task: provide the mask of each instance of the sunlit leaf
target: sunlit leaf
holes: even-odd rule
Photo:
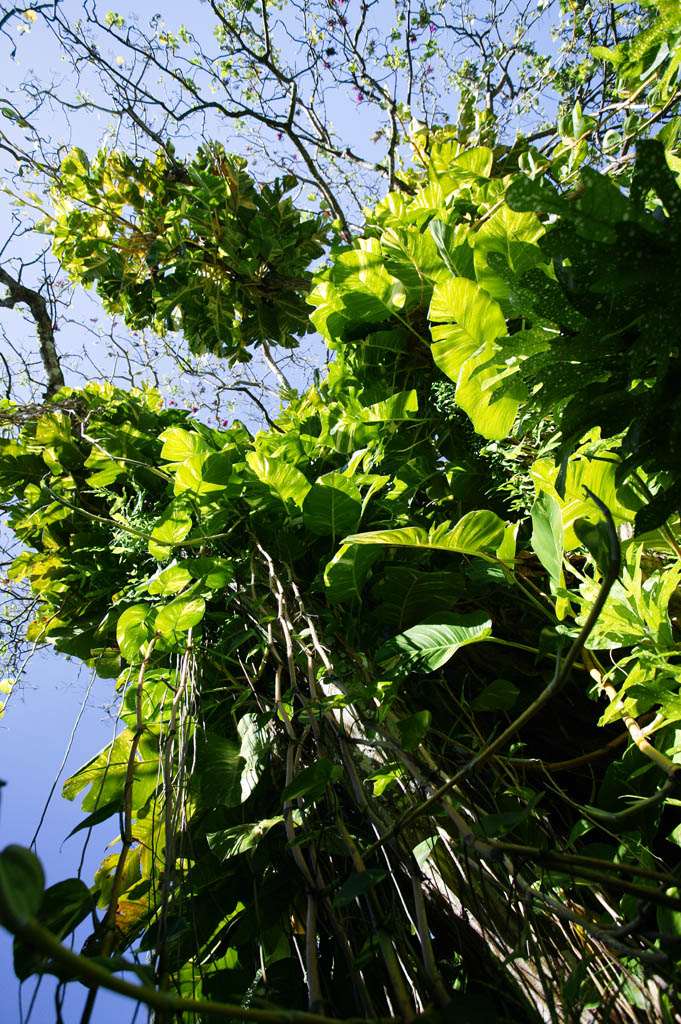
[[[394,659],[406,657],[407,661],[418,665],[427,672],[434,671],[446,663],[461,647],[482,641],[492,634],[492,621],[484,611],[466,614],[442,613],[411,628],[384,644],[377,652],[376,659],[379,663],[386,663]]]

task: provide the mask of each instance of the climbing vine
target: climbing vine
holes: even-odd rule
[[[675,1020],[681,908],[678,885],[679,683],[678,310],[679,187],[661,141],[641,142],[629,187],[587,168],[576,188],[519,171],[517,149],[464,146],[447,127],[418,145],[412,192],[390,193],[368,216],[364,237],[334,249],[306,292],[311,321],[333,352],[326,376],[283,408],[272,429],[253,435],[239,422],[217,431],[162,403],[154,390],[124,392],[102,385],[62,390],[0,445],[0,485],[23,548],[10,574],[29,583],[39,603],[28,637],[82,660],[112,683],[120,711],[117,738],[65,782],[64,797],[83,801],[82,830],[107,823],[118,842],[88,887],[73,878],[44,890],[40,866],[30,853],[11,846],[0,857],[2,922],[16,934],[16,974],[49,973],[87,985],[86,1022],[101,986],[137,996],[163,1019],[427,1020]],[[181,261],[197,258],[197,236],[157,234],[147,254],[136,252],[139,227],[93,254],[67,241],[75,213],[63,213],[56,244],[76,275],[97,280],[110,302],[152,322],[166,310],[205,343],[177,278]],[[257,336],[240,335],[236,278],[227,276],[228,356]],[[95,923],[80,957],[62,943],[88,915]],[[129,260],[120,297],[106,285],[124,250]],[[287,324],[257,338],[287,338],[296,314],[273,303]],[[99,187],[82,159],[78,174],[93,203]],[[287,208],[292,223],[315,245],[314,233]],[[116,977],[125,968],[139,975],[139,987]],[[109,175],[113,157],[103,155],[94,166]],[[313,252],[296,246],[302,273]],[[179,224],[189,207],[178,186]],[[159,285],[150,269],[173,266]],[[146,168],[156,185],[170,173]],[[143,172],[128,168],[133,192]]]

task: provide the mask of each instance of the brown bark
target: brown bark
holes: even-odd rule
[[[46,300],[40,293],[24,285],[0,266],[0,283],[6,286],[8,290],[7,294],[0,302],[0,307],[13,308],[20,302],[28,306],[36,326],[40,354],[47,380],[47,386],[44,397],[49,400],[65,383],[61,368],[54,337],[54,329]]]

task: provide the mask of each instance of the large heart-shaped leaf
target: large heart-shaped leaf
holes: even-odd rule
[[[304,475],[299,470],[280,459],[270,458],[256,452],[252,452],[247,455],[247,462],[259,481],[267,486],[271,492],[285,503],[290,500],[302,508],[303,502],[310,488],[310,484]]]
[[[349,478],[337,472],[332,472],[319,477],[306,495],[303,505],[303,521],[306,528],[319,535],[331,535],[335,538],[340,537],[357,526],[362,511],[362,498],[359,490]]]
[[[484,611],[467,614],[442,613],[414,626],[386,643],[377,652],[376,659],[379,664],[406,657],[408,663],[415,663],[427,671],[433,671],[441,667],[463,646],[484,640],[492,634],[492,622]]]
[[[370,532],[352,535],[344,538],[344,545],[375,545],[398,546],[443,550],[466,554],[487,555],[496,552],[504,540],[505,524],[496,514],[488,510],[475,510],[468,513],[452,527],[451,522],[446,522],[428,531],[419,527],[410,527]]]

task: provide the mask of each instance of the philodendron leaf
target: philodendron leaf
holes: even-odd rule
[[[161,458],[174,462],[182,462],[198,454],[211,451],[209,444],[199,434],[191,432],[179,427],[172,427],[160,434],[160,438],[164,443],[161,453]]]
[[[564,534],[561,510],[556,500],[545,492],[541,492],[533,505],[531,509],[532,529],[531,545],[555,586],[559,584],[562,576],[563,539]]]
[[[476,711],[486,712],[508,710],[515,704],[519,691],[513,683],[503,678],[498,678],[483,689],[472,701],[471,706]]]
[[[144,652],[144,647],[151,638],[153,632],[148,619],[151,607],[144,603],[138,603],[127,609],[120,617],[117,624],[117,639],[121,655],[130,663],[137,661]]]
[[[154,557],[160,560],[170,557],[173,546],[178,544],[187,537],[192,527],[192,518],[184,509],[171,504],[163,514],[159,522],[153,529],[149,543],[149,553]]]
[[[518,398],[508,394],[495,396],[494,392],[503,375],[504,364],[495,365],[493,357],[497,348],[496,339],[506,335],[506,322],[500,305],[484,288],[467,278],[457,277],[448,280],[434,290],[428,318],[440,325],[432,328],[433,340],[432,353],[435,363],[456,385],[455,402],[470,418],[477,433],[489,439],[500,439],[506,436],[512,427],[519,404]]]
[[[331,604],[335,604],[360,597],[370,569],[372,565],[380,555],[379,547],[360,546],[365,544],[361,541],[359,545],[345,543],[327,566],[324,573],[324,581],[326,588],[326,599]]]
[[[184,561],[183,565],[191,574],[193,578],[201,580],[205,586],[212,590],[219,590],[225,588],[232,580],[234,573],[233,564],[227,559],[214,556],[213,557],[191,558]]]
[[[82,880],[75,878],[69,878],[53,885],[44,891],[37,916],[38,921],[60,940],[71,933],[78,924],[93,910],[95,901],[88,888]],[[17,941],[14,950],[14,971],[19,980],[24,980],[32,974],[40,971],[45,961],[43,957],[27,944]]]
[[[379,868],[371,868],[366,870],[352,874],[340,888],[334,899],[334,906],[341,907],[350,903],[385,879],[388,875],[387,870]]]
[[[441,613],[409,629],[385,643],[377,652],[376,661],[381,664],[406,658],[407,662],[417,664],[426,671],[433,671],[441,667],[463,646],[484,640],[492,634],[492,622],[484,611],[465,614]]]
[[[208,844],[214,854],[222,860],[235,856],[257,846],[260,841],[274,826],[283,822],[283,817],[279,815],[254,823],[249,823],[236,826],[207,835]]]
[[[347,477],[335,471],[319,477],[307,494],[303,503],[303,521],[306,528],[318,535],[331,535],[334,539],[339,538],[358,525],[362,507],[361,493],[355,484]]]
[[[194,780],[198,785],[201,802],[205,807],[236,806],[242,802],[242,775],[246,766],[246,762],[241,754],[240,744],[223,736],[205,732],[197,744],[196,765]]]
[[[569,602],[564,593],[565,583],[562,564],[564,545],[564,534],[562,512],[558,502],[547,493],[541,492],[532,507],[531,514],[533,529],[531,540],[531,546],[549,574],[552,592],[558,595],[556,601],[556,615],[561,621],[569,610]]]
[[[304,796],[314,800],[322,795],[327,785],[337,780],[342,773],[342,769],[339,765],[335,765],[329,758],[321,758],[308,767],[299,772],[289,785],[283,790],[282,798],[285,803],[291,800]]]
[[[35,917],[39,909],[42,899],[45,879],[43,869],[37,857],[29,850],[17,845],[9,845],[0,854],[0,922],[11,931],[18,920]]]
[[[164,597],[174,594],[186,587],[191,581],[192,577],[189,571],[183,566],[175,564],[164,569],[153,577],[148,586],[148,592],[151,594],[157,594]]]
[[[252,452],[247,455],[247,463],[259,481],[267,486],[271,492],[285,503],[290,500],[302,508],[303,502],[310,488],[310,484],[302,472],[280,459],[270,458],[256,452]]]
[[[201,597],[188,597],[177,598],[161,608],[157,613],[155,620],[155,630],[166,638],[177,632],[183,632],[198,624],[203,617],[205,610],[205,600]]]
[[[400,739],[400,746],[406,750],[412,750],[419,746],[425,737],[430,726],[431,718],[431,713],[427,710],[423,710],[402,719],[397,723],[397,729]]]
[[[359,544],[414,547],[449,551],[472,555],[493,555],[504,541],[505,523],[494,513],[487,510],[476,510],[468,513],[453,526],[449,521],[432,528],[428,533],[421,527],[411,527],[355,534],[344,538],[344,544]]]

